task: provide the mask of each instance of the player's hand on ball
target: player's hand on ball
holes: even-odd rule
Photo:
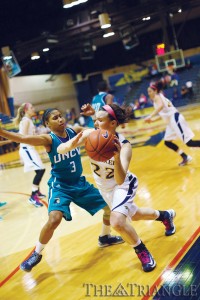
[[[83,135],[83,131],[81,131],[81,132],[77,134],[75,139],[73,140],[72,145],[73,147],[77,147],[78,146],[78,142],[79,142]]]
[[[116,151],[114,152],[114,156],[120,155],[121,147],[120,143],[117,137],[117,135],[114,140],[116,142],[114,144],[116,148]]]

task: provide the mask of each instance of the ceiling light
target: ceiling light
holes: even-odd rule
[[[70,8],[76,5],[78,5],[86,2],[89,0],[63,0],[63,8]]]
[[[45,48],[44,47],[43,52],[48,52],[49,50],[49,48]]]
[[[181,7],[178,11],[178,13],[181,13],[182,11]]]
[[[53,38],[49,38],[48,37],[47,42],[51,44],[55,44],[59,42],[57,39]]]
[[[31,60],[36,60],[40,58],[40,56],[38,52],[33,52],[31,55]]]
[[[142,20],[145,21],[150,20],[152,18],[149,16],[147,17],[143,17]]]
[[[105,29],[111,27],[110,19],[108,13],[103,13],[99,15],[99,19],[100,23],[102,29]]]
[[[70,8],[74,5],[72,0],[63,0],[63,8]]]
[[[81,4],[87,2],[89,0],[79,0],[75,1],[79,3],[77,4]]]
[[[97,46],[96,45],[92,45],[92,50],[95,51],[97,50]]]
[[[110,28],[106,29],[104,34],[103,37],[105,38],[115,35],[114,31]]]

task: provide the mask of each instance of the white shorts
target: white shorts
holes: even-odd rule
[[[117,185],[114,189],[108,192],[107,192],[100,190],[100,192],[105,201],[108,205],[110,207],[111,211],[115,211],[126,215],[130,221],[137,211],[138,207],[136,205],[133,201],[135,197],[137,188],[138,186],[138,182],[137,177],[136,177],[132,174],[130,174],[126,181],[121,185]]]
[[[35,170],[39,170],[44,169],[44,166],[38,153],[35,149],[34,147],[30,146],[20,146],[20,150],[19,151],[20,157],[22,160],[24,164],[24,172],[29,172]]]
[[[194,137],[194,133],[192,131],[189,127],[183,115],[177,112],[175,114],[171,116],[170,121],[166,128],[164,139],[166,141],[170,141],[175,140],[178,138],[182,140],[185,144]]]

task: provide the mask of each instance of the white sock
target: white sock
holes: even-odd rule
[[[44,248],[45,248],[46,244],[42,244],[38,241],[36,244],[35,252],[36,251],[39,255],[41,253]]]
[[[39,186],[33,184],[32,187],[32,192],[36,192],[39,188]]]
[[[110,226],[108,226],[103,223],[102,226],[102,231],[100,235],[101,236],[109,235],[111,230],[110,231]]]
[[[180,149],[177,151],[180,156],[183,152],[184,151]]]
[[[139,238],[138,241],[133,245],[131,245],[132,248],[136,247],[141,244],[141,240]]]
[[[156,219],[160,216],[160,212],[157,210],[155,210],[156,216],[156,218],[154,219]]]

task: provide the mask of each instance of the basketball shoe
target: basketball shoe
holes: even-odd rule
[[[38,200],[40,200],[36,193],[34,195],[33,193],[29,199],[29,203],[33,204],[35,207],[41,207],[44,205]]]
[[[165,226],[165,235],[168,236],[172,235],[174,234],[176,230],[175,226],[173,222],[174,218],[176,215],[175,211],[172,209],[165,211],[164,218],[162,222]]]
[[[37,253],[37,252],[34,251],[31,256],[20,265],[20,269],[27,272],[30,272],[34,266],[38,264],[41,260],[42,259],[42,255]]]
[[[145,245],[142,242],[140,245],[134,248],[137,255],[142,264],[142,268],[144,271],[145,272],[151,272],[156,266],[156,262],[153,257],[147,249]]]
[[[105,236],[99,236],[98,243],[98,245],[100,248],[109,246],[119,244],[124,243],[124,240],[119,236],[103,235]]]
[[[179,166],[184,166],[188,164],[188,163],[192,161],[192,157],[188,155],[187,156],[187,157],[182,160],[183,161],[179,163]]]
[[[47,197],[45,196],[47,195],[42,194],[38,188],[37,194],[38,198],[42,199]]]
[[[8,203],[6,202],[0,202],[0,207],[2,207],[6,205]]]

